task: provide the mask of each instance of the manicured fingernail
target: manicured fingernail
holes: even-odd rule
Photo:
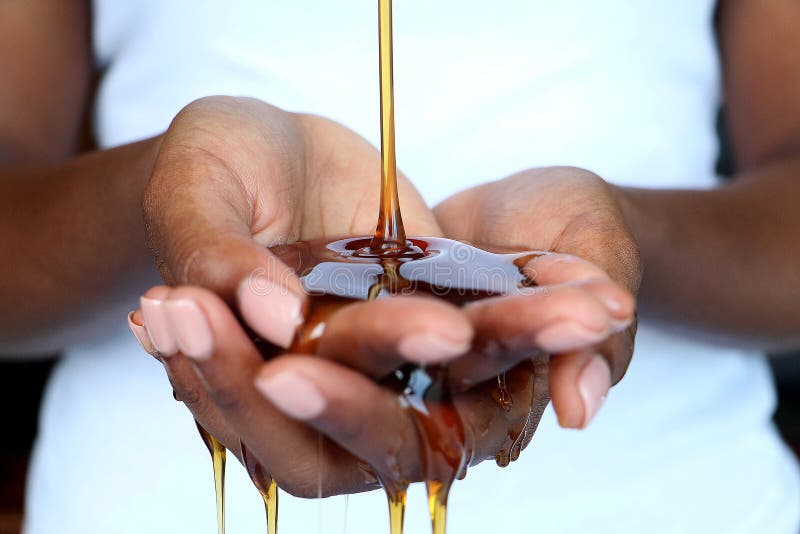
[[[246,322],[260,335],[267,340],[281,347],[288,348],[291,344],[298,326],[302,325],[302,300],[291,291],[268,280],[259,279],[257,283],[250,278],[246,278],[240,285],[238,291],[238,299],[241,312]]]
[[[164,301],[141,296],[140,304],[144,317],[145,327],[155,349],[163,356],[170,356],[175,354],[178,350],[178,345],[176,339],[172,334],[168,317],[164,305]]]
[[[206,360],[210,358],[213,350],[213,337],[209,323],[203,311],[194,301],[187,299],[167,300],[164,305],[178,345],[182,353],[197,360]]]
[[[559,353],[582,348],[599,342],[606,338],[608,334],[607,330],[598,331],[594,331],[572,321],[563,321],[557,323],[542,330],[536,337],[536,341],[539,347],[546,352]]]
[[[267,377],[260,377],[256,379],[256,387],[274,406],[290,417],[300,420],[311,420],[321,415],[325,410],[326,402],[318,388],[312,383],[296,372],[287,371]]]
[[[401,355],[410,360],[420,363],[436,363],[451,359],[455,357],[466,353],[470,347],[469,339],[461,340],[452,340],[435,333],[424,333],[409,336],[401,340],[398,346],[398,350]]]
[[[589,361],[581,372],[578,379],[578,390],[584,406],[584,417],[581,428],[585,428],[590,424],[605,401],[611,386],[611,375],[609,366],[605,359],[599,355],[595,355]]]
[[[150,354],[154,354],[155,350],[145,327],[136,323],[133,318],[135,312],[131,311],[128,315],[128,325],[144,351]]]

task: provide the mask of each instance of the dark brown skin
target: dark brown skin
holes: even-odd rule
[[[621,203],[625,208],[627,222],[633,230],[646,266],[640,301],[643,313],[717,340],[767,349],[776,349],[800,346],[800,208],[800,42],[800,3],[790,0],[757,1],[730,0],[721,3],[718,12],[718,32],[723,64],[726,109],[739,172],[733,185],[708,192],[683,191],[661,192],[633,189],[621,191]],[[677,275],[680,283],[668,283]]]
[[[0,78],[3,88],[0,98],[0,163],[7,165],[11,163],[62,161],[74,156],[78,143],[81,124],[86,113],[91,72],[90,27],[88,3],[83,1],[35,0],[22,2],[0,2]]]
[[[109,324],[114,309],[124,313],[124,301],[131,301],[138,287],[156,278],[144,241],[141,198],[158,146],[158,140],[77,157],[83,121],[90,103],[91,58],[88,3],[83,1],[35,0],[28,2],[1,2],[0,10],[0,154],[0,255],[4,259],[0,279],[0,354],[51,353],[77,340],[78,327],[100,329]]]
[[[324,132],[338,127],[320,119],[297,137],[280,124],[310,121],[261,104],[208,101],[194,104],[165,136],[178,142],[161,146],[162,137],[113,150],[76,157],[81,120],[89,100],[90,59],[87,3],[58,0],[0,2],[0,87],[13,89],[0,91],[0,214],[0,242],[3,246],[0,279],[0,353],[58,349],[68,344],[70,331],[130,301],[151,273],[141,209],[146,187],[145,215],[161,271],[170,284],[207,287],[153,288],[148,297],[195,302],[202,310],[216,344],[210,360],[196,363],[179,352],[162,356],[175,386],[199,420],[234,449],[239,435],[288,490],[304,495],[316,480],[314,473],[281,473],[280,452],[303,450],[310,427],[324,432],[346,451],[380,459],[392,445],[362,434],[375,421],[408,425],[380,387],[371,389],[365,375],[329,360],[283,358],[262,366],[227,305],[235,303],[235,286],[242,275],[265,261],[244,238],[254,238],[263,245],[289,238],[332,236],[344,228],[370,230],[312,215],[320,187],[303,168],[266,173],[262,186],[291,182],[289,225],[258,228],[258,197],[227,164],[230,154],[219,136],[193,137],[197,130],[232,123],[244,106],[255,106],[266,117],[255,128],[277,128],[286,135],[266,136],[253,152],[280,148],[295,162],[311,148],[310,161],[321,166],[332,151]],[[800,279],[800,209],[800,32],[800,6],[793,0],[726,0],[719,6],[718,29],[725,76],[726,103],[741,174],[734,185],[710,192],[619,189],[584,171],[572,169],[535,170],[456,195],[435,209],[445,234],[494,244],[544,248],[589,259],[564,280],[576,287],[558,288],[558,269],[543,269],[560,291],[542,312],[558,299],[567,308],[610,321],[609,312],[597,303],[611,291],[621,299],[639,291],[642,313],[701,334],[766,348],[800,343]],[[589,422],[575,382],[593,352],[599,352],[609,365],[611,383],[622,378],[632,353],[632,328],[593,345],[565,344],[551,365],[549,381],[555,407],[563,426],[580,428]],[[325,412],[303,421],[264,401],[251,382],[253,373],[269,378],[287,370],[305,376],[328,402]],[[462,322],[473,337],[508,335],[514,325],[491,322],[498,314],[473,310],[438,314],[442,321]],[[542,326],[533,322],[515,326],[523,342],[497,364],[505,369],[526,350],[546,349],[535,339]],[[356,491],[367,486],[350,464],[326,492]],[[219,254],[224,247],[205,230],[222,228],[244,239],[236,255]],[[260,434],[271,420],[287,430],[284,443]],[[521,317],[512,308],[529,309],[532,304],[503,301],[488,305],[509,307],[501,317]],[[368,169],[376,154],[365,149],[349,163]],[[203,226],[184,223],[200,213],[220,214]],[[418,455],[412,447],[400,451],[414,474]],[[373,357],[398,358],[390,339]],[[533,200],[555,211],[546,221],[531,208]],[[185,195],[197,205],[166,201],[165,191]],[[178,189],[170,176],[195,180],[198,188]],[[415,214],[434,230],[438,225],[422,205]],[[208,157],[219,165],[219,173],[202,180]],[[406,207],[416,196],[409,188],[402,204],[408,220],[416,218]],[[470,224],[450,229],[445,222],[470,218]],[[209,119],[205,112],[219,106],[231,108]],[[491,456],[494,437],[483,444],[482,456]],[[453,360],[456,367],[476,356],[468,353]],[[374,318],[376,309],[364,307],[358,313]],[[629,324],[630,305],[619,319]],[[569,306],[570,299],[579,299],[583,306]],[[211,260],[197,263],[195,253]]]

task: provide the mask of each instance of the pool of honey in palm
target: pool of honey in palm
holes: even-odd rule
[[[355,302],[399,296],[438,298],[458,306],[491,297],[511,294],[533,284],[523,273],[523,266],[535,255],[531,253],[494,253],[456,241],[442,238],[410,238],[403,247],[376,247],[374,236],[332,241],[302,242],[270,249],[293,274],[298,275],[307,294],[303,326],[298,329],[290,353],[314,354],[329,318],[339,309]],[[441,366],[422,368],[408,365],[384,378],[382,385],[396,392],[414,421],[422,455],[422,469],[429,496],[429,509],[435,534],[445,533],[447,497],[455,479],[465,475],[472,451],[462,420],[452,401],[447,367]],[[374,474],[383,484],[390,502],[390,521],[393,534],[399,534],[402,530],[407,488],[411,481],[402,473],[376,470]],[[533,401],[529,382],[534,374],[533,367],[513,375],[524,377],[509,384],[503,374],[487,389],[504,412],[511,413],[511,406],[515,399],[529,405]],[[505,466],[519,455],[529,428],[528,417],[520,418],[517,410],[513,421],[509,420],[509,436],[497,458],[498,465]],[[275,347],[261,345],[266,359],[280,353]]]

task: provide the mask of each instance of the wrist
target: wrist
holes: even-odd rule
[[[655,243],[661,243],[654,246],[658,248],[664,247],[667,240],[666,232],[669,228],[659,222],[657,206],[647,200],[652,192],[646,190],[612,185],[613,193],[625,224],[630,234],[633,238],[640,253],[642,263],[647,265],[649,257],[648,251],[652,249]]]
[[[144,196],[158,158],[164,134],[125,146],[111,149],[117,153],[115,157],[109,159],[122,168],[108,170],[109,176],[114,178],[114,189],[116,197],[107,203],[107,209],[117,210],[117,214],[111,213],[106,214],[107,219],[125,228],[131,244],[136,244],[134,250],[135,264],[151,266],[150,252],[145,243],[145,224],[143,212]]]

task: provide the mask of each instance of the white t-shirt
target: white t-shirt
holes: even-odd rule
[[[469,186],[529,167],[559,164],[583,166],[616,183],[652,187],[713,187],[716,146],[713,121],[719,98],[719,69],[712,29],[714,2],[710,0],[511,0],[484,2],[406,0],[395,5],[398,158],[400,165],[431,203]],[[453,488],[449,532],[464,534],[495,532],[592,533],[694,532],[699,533],[796,533],[800,524],[799,469],[773,429],[774,387],[764,359],[759,355],[697,343],[675,333],[643,324],[627,378],[614,390],[592,427],[584,432],[561,431],[549,409],[523,458],[504,471],[486,462]],[[375,142],[378,138],[376,2],[372,1],[164,0],[94,0],[96,60],[106,68],[97,105],[99,139],[107,147],[162,132],[179,109],[193,99],[212,94],[251,95],[291,110],[314,112],[337,119]],[[210,459],[185,408],[174,401],[161,365],[142,353],[120,316],[120,330],[71,350],[56,368],[47,391],[28,495],[27,534],[101,534],[214,533],[215,519]],[[280,513],[282,533],[344,532],[344,497],[325,502],[320,520],[315,503],[283,496]],[[233,459],[228,476],[229,532],[264,532],[263,512],[256,492]],[[346,531],[353,534],[386,531],[389,522],[382,493],[348,497]],[[411,493],[407,533],[429,533],[421,488]]]

